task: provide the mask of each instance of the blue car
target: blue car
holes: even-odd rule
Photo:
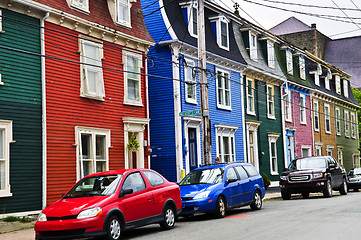
[[[251,163],[232,163],[230,164],[218,164],[201,167],[194,170],[185,176],[179,184],[181,193],[182,203],[182,215],[189,215],[199,213],[214,212],[216,216],[220,218],[224,217],[228,209],[250,205],[251,209],[258,210],[262,208],[262,200],[265,194],[265,190],[262,178],[261,176]]]

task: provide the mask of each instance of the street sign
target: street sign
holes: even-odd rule
[[[201,114],[201,110],[195,110],[191,111],[181,112],[180,111],[179,116],[183,117],[184,116],[196,115],[200,115]]]

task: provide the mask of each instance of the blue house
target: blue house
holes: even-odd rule
[[[200,92],[197,63],[197,5],[195,1],[188,1],[161,0],[156,3],[152,0],[141,0],[147,27],[156,45],[148,52],[149,83],[150,142],[152,148],[151,161],[151,168],[159,172],[172,181],[179,181],[183,170],[187,173],[202,164],[201,117],[197,115],[185,116],[181,117],[180,112],[200,110]],[[244,124],[242,96],[242,72],[247,65],[239,50],[232,30],[234,22],[227,16],[228,12],[215,4],[207,1],[205,5],[205,28],[207,59],[207,75],[212,144],[211,153],[213,161],[216,156],[220,157],[221,162],[244,161]]]

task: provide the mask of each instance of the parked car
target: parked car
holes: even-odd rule
[[[265,190],[261,176],[255,168],[251,164],[245,163],[233,163],[229,164],[218,164],[200,167],[192,171],[183,178],[179,185],[180,185],[181,197],[183,202],[182,207],[182,215],[191,215],[197,213],[214,212],[216,216],[221,218],[225,216],[227,210],[232,208],[250,205],[252,209],[259,210],[262,206],[262,200],[265,194]]]
[[[53,239],[57,237],[66,238],[79,238],[101,236],[107,236],[107,239],[115,240],[119,239],[122,231],[149,224],[158,223],[164,229],[169,229],[173,228],[177,216],[181,210],[182,205],[179,187],[176,183],[170,183],[158,173],[149,169],[130,169],[124,170],[110,171],[89,175],[82,179],[71,188],[61,199],[47,207],[41,212],[35,225],[36,239]]]
[[[361,187],[361,168],[352,168],[348,173],[347,179],[348,181],[348,189],[353,189],[354,191],[358,191]]]
[[[311,192],[322,192],[325,197],[332,197],[332,190],[337,190],[343,195],[347,195],[347,183],[345,171],[344,171],[342,166],[331,156],[318,156],[316,157],[310,157],[302,158],[291,161],[289,167],[284,170],[280,177],[280,186],[282,198],[285,200],[291,199],[291,194],[297,193],[301,193],[304,198],[307,198]]]

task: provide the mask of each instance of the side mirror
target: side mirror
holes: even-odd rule
[[[235,182],[239,179],[229,179],[225,182],[228,184],[234,182]]]
[[[124,189],[123,191],[122,189],[119,195],[119,197],[124,197],[122,196],[128,195],[133,193],[133,189]]]
[[[335,168],[336,166],[336,165],[332,163],[330,164],[329,165],[330,168]]]

